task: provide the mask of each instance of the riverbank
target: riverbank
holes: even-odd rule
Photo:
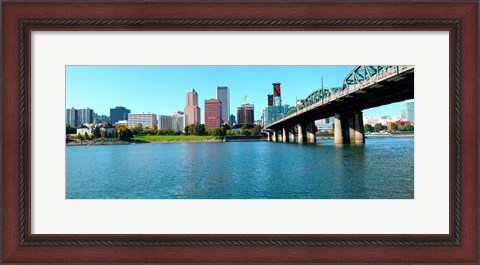
[[[118,145],[141,144],[155,144],[178,143],[198,143],[202,142],[213,143],[223,142],[225,140],[216,137],[210,136],[157,136],[149,135],[147,136],[135,136],[133,140],[129,141],[122,141],[114,139],[103,139],[85,140],[81,141],[77,139],[72,140],[65,145],[70,146],[78,146],[101,145]]]

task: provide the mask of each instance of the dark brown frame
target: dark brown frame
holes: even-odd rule
[[[112,2],[92,3],[69,2],[43,3],[11,2],[2,3],[2,108],[1,123],[2,127],[1,224],[1,263],[102,262],[184,262],[249,262],[372,262],[381,263],[394,262],[467,263],[475,264],[479,263],[478,250],[478,126],[478,98],[478,1],[455,2],[443,1],[442,3],[390,2],[331,3],[323,2],[240,2],[142,3]],[[30,97],[30,50],[29,33],[33,30],[421,30],[450,30],[450,125],[450,235],[31,235],[30,230]]]

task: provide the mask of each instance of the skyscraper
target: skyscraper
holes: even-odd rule
[[[113,124],[119,121],[120,120],[126,120],[128,119],[128,115],[131,111],[130,110],[125,108],[126,107],[119,106],[114,107],[116,108],[111,108],[110,111],[110,120],[112,124]]]
[[[211,99],[209,100],[205,100],[205,104],[204,108],[205,114],[204,113],[205,123],[205,129],[219,128],[221,125],[223,120],[222,117],[222,109],[223,109],[222,105],[221,100],[217,99]]]
[[[72,127],[77,127],[78,123],[78,111],[72,107],[73,108],[67,109],[66,110],[66,125]]]
[[[406,102],[405,104],[406,110],[407,108],[406,114],[407,120],[408,120],[413,124],[415,123],[414,118],[414,102],[412,101],[410,102]]]
[[[229,117],[229,124],[232,125],[236,124],[236,119],[235,115],[231,114]]]
[[[192,88],[186,95],[186,99],[187,103],[184,109],[184,111],[186,118],[186,122],[185,126],[192,124],[200,124],[200,112],[201,110],[198,106],[198,93]]]
[[[237,116],[238,124],[254,124],[254,105],[252,104],[246,104],[237,108]]]
[[[416,123],[414,121],[414,102],[412,101],[408,102],[405,102],[405,107],[401,109],[401,117],[402,119],[409,120],[412,124]]]
[[[87,124],[93,123],[94,119],[94,110],[87,107],[86,109],[80,109],[77,111],[78,115],[78,122],[77,120],[78,125],[83,125],[81,124],[89,123]]]
[[[217,86],[217,99],[221,101],[222,111],[222,118],[221,116],[222,122],[228,123],[229,121],[230,112],[229,99],[229,88],[226,86]]]

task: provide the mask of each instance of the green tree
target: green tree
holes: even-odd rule
[[[381,132],[379,131],[383,130],[383,125],[380,123],[378,123],[374,125],[374,131],[377,132]]]
[[[414,126],[410,124],[406,124],[408,125],[404,126],[406,132],[407,131],[414,131]]]
[[[373,126],[369,124],[365,124],[364,127],[364,131],[367,132],[373,132],[374,130]]]
[[[83,137],[85,138],[83,139],[89,139],[89,134],[88,136],[87,132],[85,132]]]
[[[259,125],[255,125],[253,128],[253,135],[256,135],[257,136],[261,134],[262,127]]]
[[[188,134],[193,135],[205,135],[206,133],[205,129],[205,125],[203,124],[193,124],[188,126]]]
[[[135,135],[139,135],[143,130],[143,126],[142,124],[139,124],[135,125],[132,129],[132,133]]]
[[[117,136],[119,140],[126,141],[130,141],[133,136],[132,130],[129,129],[125,127],[121,127],[115,131],[117,131]]]
[[[95,138],[99,138],[101,135],[100,129],[98,126],[94,128],[93,133],[93,134]]]
[[[397,124],[393,123],[392,122],[390,128],[391,126],[391,131],[396,131],[398,128]]]

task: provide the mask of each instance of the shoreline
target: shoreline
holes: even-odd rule
[[[209,139],[207,140],[153,140],[149,141],[143,140],[139,140],[130,142],[122,141],[109,141],[105,142],[99,141],[93,142],[89,142],[81,144],[78,142],[71,142],[66,144],[66,146],[86,146],[107,145],[122,145],[143,144],[159,144],[180,143],[219,143],[223,142],[223,140],[217,139]]]

